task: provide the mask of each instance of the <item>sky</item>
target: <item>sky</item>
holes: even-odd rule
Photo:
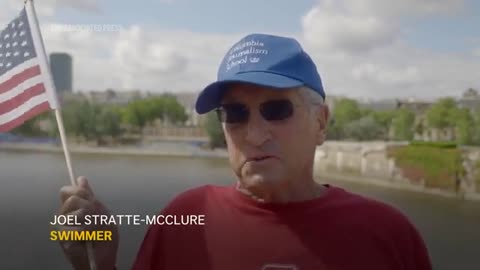
[[[316,62],[327,95],[344,96],[368,100],[399,98],[431,99],[448,96],[459,97],[469,87],[480,89],[480,1],[471,0],[262,0],[229,1],[225,0],[154,0],[132,1],[97,0],[34,0],[47,52],[67,52],[74,57],[74,91],[104,90],[110,88],[122,91],[136,89],[153,92],[198,92],[209,83],[215,80],[218,66],[229,47],[249,33],[264,33],[295,37]],[[0,11],[0,25],[5,25],[23,9],[23,0],[0,0],[2,7]]]

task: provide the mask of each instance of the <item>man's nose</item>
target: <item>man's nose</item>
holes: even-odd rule
[[[255,146],[259,146],[271,139],[271,132],[269,127],[269,123],[258,113],[252,113],[248,122],[247,125],[246,141],[251,144]]]

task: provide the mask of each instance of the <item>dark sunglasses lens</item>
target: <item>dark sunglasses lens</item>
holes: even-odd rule
[[[226,104],[221,107],[219,111],[219,118],[221,122],[232,123],[239,123],[246,122],[248,119],[248,110],[244,105],[240,104]]]
[[[261,113],[263,117],[267,120],[271,121],[282,120],[286,119],[291,116],[292,116],[293,112],[293,104],[288,100],[272,100],[274,101],[269,101],[262,104],[261,109]]]

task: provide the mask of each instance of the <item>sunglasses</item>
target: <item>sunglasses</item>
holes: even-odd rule
[[[270,121],[279,121],[284,120],[292,116],[294,111],[294,105],[290,100],[286,99],[281,99],[277,100],[273,100],[267,101],[259,105],[259,111],[261,115],[265,120]],[[220,122],[235,124],[240,123],[245,123],[249,121],[250,112],[247,106],[243,104],[239,103],[229,103],[227,104],[223,104],[216,110],[218,118]]]

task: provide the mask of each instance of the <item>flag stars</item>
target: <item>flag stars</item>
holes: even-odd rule
[[[10,70],[11,70],[32,58],[36,56],[36,52],[31,40],[31,35],[24,12],[22,15],[6,24],[4,30],[0,29],[0,77]]]

